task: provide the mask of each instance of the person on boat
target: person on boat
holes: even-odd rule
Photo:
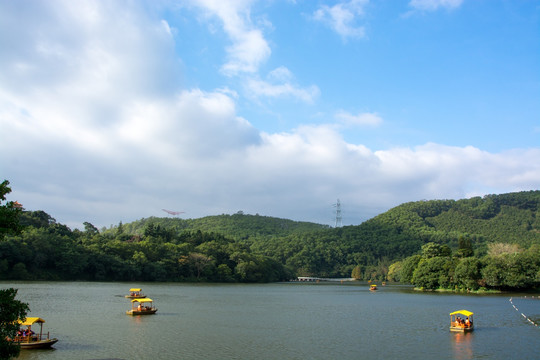
[[[471,325],[471,323],[468,317],[467,317],[465,321],[465,327],[470,327]]]
[[[138,307],[138,311],[143,311],[143,308],[141,304],[139,303]]]

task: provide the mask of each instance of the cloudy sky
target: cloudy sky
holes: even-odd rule
[[[360,0],[338,1],[314,0],[164,0],[156,1],[74,0],[0,0],[0,178],[9,180],[13,191],[7,199],[20,201],[26,210],[44,210],[60,222],[77,229],[86,221],[100,227],[152,216],[168,216],[161,209],[183,211],[182,219],[241,212],[333,225],[337,199],[341,200],[343,225],[358,224],[401,203],[426,199],[456,199],[540,188],[540,7],[536,0]]]

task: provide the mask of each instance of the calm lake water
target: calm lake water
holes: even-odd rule
[[[521,316],[522,311],[533,321],[540,323],[540,299],[523,298],[524,294],[482,295],[429,294],[416,292],[406,286],[387,286],[374,293],[369,291],[367,284],[289,283],[253,285],[241,285],[156,283],[32,282],[0,282],[0,288],[14,287],[20,290],[17,299],[30,303],[30,316],[38,316],[47,320],[43,327],[59,340],[52,350],[22,350],[20,359],[291,359],[540,359],[540,329]],[[157,315],[132,317],[124,314],[130,307],[130,301],[124,298],[130,287],[142,287],[144,293],[153,299],[158,310]],[[449,333],[449,313],[460,308],[475,312],[475,332],[468,334]],[[519,312],[508,302],[511,296]]]

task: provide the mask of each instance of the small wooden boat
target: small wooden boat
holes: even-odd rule
[[[377,285],[375,284],[371,284],[370,287],[370,289],[368,290],[372,291],[376,291],[377,289]]]
[[[27,317],[24,321],[20,320],[18,321],[21,326],[26,326],[26,329],[20,329],[17,335],[13,340],[14,342],[18,342],[22,350],[23,349],[34,349],[49,348],[59,340],[55,338],[50,339],[48,331],[45,335],[43,332],[43,325],[46,321],[41,318],[37,317]],[[40,326],[40,330],[39,334],[35,333],[32,329],[32,325],[36,324],[37,322]]]
[[[450,331],[457,332],[469,332],[474,330],[473,317],[473,313],[467,310],[459,310],[454,312],[450,313]]]
[[[128,291],[130,291],[129,295],[127,295],[124,297],[133,299],[142,298],[146,298],[146,295],[142,294],[142,289],[138,288],[132,288]]]
[[[127,315],[149,315],[154,314],[156,313],[158,309],[153,306],[153,300],[148,298],[142,298],[140,299],[135,299],[131,300],[132,305],[132,309],[127,311],[126,312]]]

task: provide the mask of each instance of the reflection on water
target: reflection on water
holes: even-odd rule
[[[455,359],[473,359],[473,351],[472,347],[473,337],[474,337],[473,332],[461,333],[463,332],[453,332],[450,334],[453,338],[453,351]]]
[[[409,287],[387,285],[376,292],[370,292],[367,284],[354,283],[342,284],[302,284],[296,283],[244,285],[156,283],[102,283],[24,282],[20,283],[0,283],[0,287],[14,287],[19,289],[18,299],[28,302],[31,309],[30,316],[40,316],[46,320],[45,328],[60,341],[49,351],[24,351],[19,358],[23,360],[84,359],[282,359],[427,359],[537,358],[536,350],[540,344],[540,330],[524,321],[509,304],[507,295],[485,296],[416,293]],[[129,316],[124,313],[132,304],[121,295],[134,286],[144,288],[159,309],[156,315]],[[464,308],[475,313],[475,332],[466,334],[449,332],[449,312]],[[531,344],[521,348],[515,344]]]

